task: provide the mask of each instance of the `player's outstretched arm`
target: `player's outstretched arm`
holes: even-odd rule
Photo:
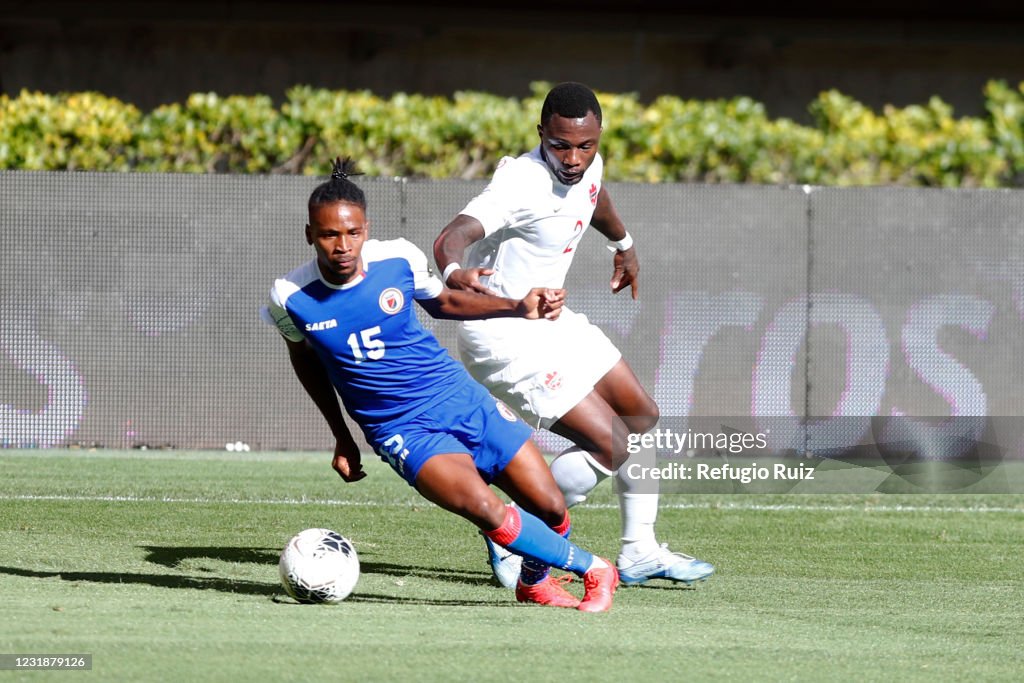
[[[613,260],[613,275],[610,282],[613,293],[617,293],[629,285],[634,300],[638,298],[638,279],[639,265],[635,248],[632,244],[631,238],[627,238],[627,231],[613,204],[606,188],[602,187],[599,193],[596,207],[591,222],[593,226],[611,242],[621,243],[624,239],[630,242],[625,249],[616,248]]]
[[[461,268],[460,263],[467,247],[483,238],[485,233],[482,224],[476,219],[461,213],[446,226],[435,240],[433,247],[435,262],[442,275],[442,279],[449,288],[472,291],[488,294],[495,293],[480,282],[480,277],[493,274],[493,270],[482,268]]]
[[[539,288],[531,289],[523,299],[519,300],[481,294],[476,292],[450,289],[445,288],[438,297],[432,299],[416,300],[434,318],[458,320],[471,320],[498,317],[518,317],[530,319],[544,318],[553,320],[559,316],[565,300],[565,289]]]
[[[326,420],[336,440],[332,466],[346,482],[358,481],[367,475],[362,469],[360,452],[345,421],[335,390],[319,357],[306,340],[296,342],[286,339],[291,365],[300,382]]]

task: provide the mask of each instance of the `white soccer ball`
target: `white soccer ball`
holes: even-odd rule
[[[356,551],[350,540],[332,530],[320,528],[310,528],[302,531],[291,538],[281,553],[279,568],[282,584],[287,594],[300,603],[338,603],[350,595],[360,576],[360,565]]]

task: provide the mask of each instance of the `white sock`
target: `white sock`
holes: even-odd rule
[[[557,456],[550,464],[550,470],[565,499],[567,507],[572,507],[586,500],[588,493],[612,473],[604,468],[586,451],[574,446],[567,449]]]
[[[632,560],[638,559],[649,554],[658,547],[654,529],[658,511],[659,498],[657,494],[644,493],[639,494],[619,493],[620,510],[622,521],[621,554]]]
[[[592,561],[585,572],[589,572],[594,569],[599,568],[604,568],[609,566],[602,558],[594,554]]]
[[[653,466],[656,455],[655,449],[644,449],[633,455],[616,471],[616,487],[618,492],[622,525],[621,541],[622,545],[621,554],[631,560],[639,559],[657,549],[658,545],[655,534],[655,524],[657,517],[660,496],[657,491],[657,480],[645,480],[641,481],[625,476],[628,463],[643,462]]]

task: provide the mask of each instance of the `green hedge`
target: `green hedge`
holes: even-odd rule
[[[501,154],[518,154],[536,144],[535,124],[547,83],[534,83],[532,95],[522,100],[464,91],[450,98],[403,94],[383,98],[367,91],[330,91],[297,85],[278,108],[268,96],[191,95],[186,102],[164,105],[146,114],[130,104],[92,92],[49,95],[24,91],[16,97],[0,96],[0,169],[327,174],[332,157],[350,154],[369,175],[441,178],[486,178]],[[986,116],[958,118],[941,98],[903,108],[887,106],[880,113],[837,91],[822,92],[810,105],[811,127],[768,117],[762,104],[745,97],[705,102],[665,96],[643,105],[634,94],[601,93],[606,129],[602,141],[609,179],[620,181],[848,185],[884,184],[950,187],[1016,187],[1024,185],[1024,82],[1015,89],[1002,81],[991,81],[984,90]]]

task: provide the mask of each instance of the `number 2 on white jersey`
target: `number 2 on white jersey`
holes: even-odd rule
[[[581,220],[577,220],[574,229],[573,235],[563,252],[564,253],[571,253],[583,235],[584,227]]]
[[[358,339],[355,332],[350,334],[347,341],[352,351],[356,362],[359,363],[366,359],[373,360],[378,360],[384,356],[385,352],[385,345],[383,341],[373,337],[380,334],[381,330],[380,325],[360,331]]]

